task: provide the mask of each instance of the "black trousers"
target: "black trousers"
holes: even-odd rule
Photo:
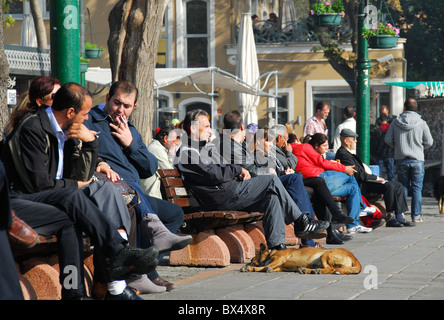
[[[332,217],[331,213],[336,214],[343,214],[334,200],[328,187],[324,179],[319,177],[310,177],[303,180],[305,186],[313,188],[314,191],[312,197],[313,208],[318,219],[331,222]]]
[[[407,200],[404,189],[402,184],[396,181],[388,181],[384,184],[373,182],[368,181],[364,183],[364,188],[367,193],[379,193],[384,195],[383,197],[386,207],[386,212],[403,213],[408,211],[408,205]]]
[[[84,284],[83,257],[83,244],[82,231],[91,238],[96,250],[102,251],[104,257],[112,257],[123,248],[124,240],[117,231],[117,226],[110,222],[97,206],[86,196],[82,190],[74,188],[67,188],[40,192],[32,194],[19,194],[11,191],[11,206],[17,216],[26,222],[40,234],[45,235],[55,234],[58,239],[58,251],[60,270],[60,282],[62,286],[62,298],[72,298],[86,295]],[[106,269],[99,272],[107,273]],[[77,271],[76,275],[73,270]]]
[[[0,300],[22,300],[24,299],[16,269],[14,262],[14,260],[9,243],[6,230],[0,226]]]

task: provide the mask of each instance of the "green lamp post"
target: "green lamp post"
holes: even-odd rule
[[[61,83],[72,82],[81,83],[80,73],[79,22],[79,0],[52,0],[50,3],[50,14],[51,58],[51,69],[52,77],[59,79]]]
[[[361,0],[359,4],[358,17],[357,61],[356,65],[357,75],[356,105],[357,113],[357,133],[359,136],[359,141],[357,145],[357,154],[364,163],[369,164],[370,156],[370,70],[372,67],[368,55],[368,44],[366,39],[362,35],[366,17],[365,8],[368,3],[368,0]]]

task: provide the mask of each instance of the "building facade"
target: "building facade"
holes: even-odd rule
[[[313,52],[319,43],[307,27],[305,20],[309,14],[308,8],[296,7],[297,16],[294,21],[278,26],[279,30],[267,39],[258,37],[255,42],[260,73],[264,74],[275,71],[279,72],[276,85],[274,76],[270,78],[263,90],[269,93],[278,94],[278,124],[290,123],[295,134],[300,138],[305,121],[313,115],[316,103],[321,100],[328,100],[333,108],[327,122],[331,133],[342,120],[342,109],[347,105],[356,106],[355,99],[348,84],[332,67],[321,51]],[[170,0],[166,8],[162,36],[159,46],[157,68],[190,68],[215,66],[230,73],[235,74],[237,60],[237,36],[242,13],[247,12],[258,15],[259,23],[265,24],[273,12],[283,16],[282,6],[285,1],[271,0]],[[195,91],[189,84],[178,83],[158,91],[158,106],[154,119],[153,127],[161,126],[176,116],[181,121],[187,111],[196,108],[203,108],[211,114],[213,126],[221,127],[223,114],[238,107],[235,91],[215,88],[218,94],[212,101],[210,97]],[[406,77],[404,50],[405,39],[398,39],[397,47],[389,49],[369,49],[369,55],[372,65],[370,123],[376,119],[379,105],[384,104],[389,106],[392,114],[401,114],[405,93],[403,89],[395,86],[386,86],[384,82],[404,81]],[[105,49],[100,59],[91,60],[90,67],[109,68],[109,58],[106,46],[109,31],[108,15],[116,1],[85,0],[85,40],[98,42]],[[257,109],[260,126],[275,124],[275,109],[276,99],[261,97]],[[15,13],[16,25],[5,31],[5,43],[17,45],[22,23],[19,13]],[[93,97],[96,104],[104,101],[105,90]],[[94,85],[90,83],[90,91],[100,92]],[[351,50],[351,45],[344,44],[345,50]]]

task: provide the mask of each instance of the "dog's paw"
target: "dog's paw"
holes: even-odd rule
[[[313,269],[311,273],[314,274],[322,274],[321,270],[317,269]]]
[[[274,272],[272,271],[274,270],[270,267],[266,267],[265,270],[265,272],[270,273]]]
[[[297,270],[297,272],[301,274],[305,274],[306,273],[306,269],[301,267],[298,267]]]
[[[240,270],[242,272],[249,272],[250,271],[250,267],[248,265],[244,265]]]

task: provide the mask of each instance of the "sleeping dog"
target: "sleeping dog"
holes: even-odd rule
[[[313,273],[316,274],[358,274],[361,270],[361,265],[354,255],[350,251],[341,248],[337,249],[323,249],[311,247],[306,247],[299,249],[291,248],[280,250],[268,250],[266,244],[261,244],[260,249],[250,263],[241,268],[241,272],[258,272],[262,271],[269,272],[294,271],[305,274]]]

